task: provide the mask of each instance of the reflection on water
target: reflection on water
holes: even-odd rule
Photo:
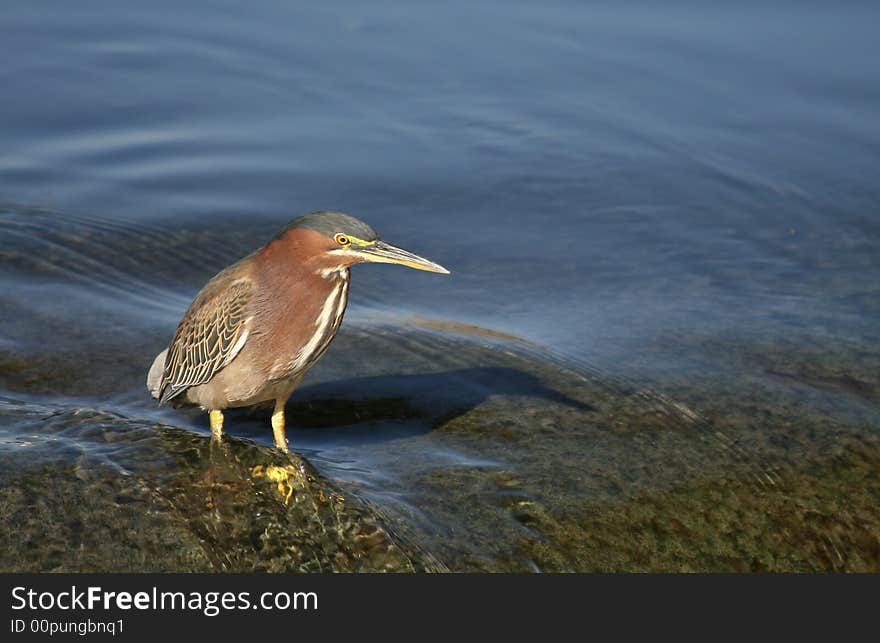
[[[0,108],[0,358],[0,519],[16,529],[0,531],[0,570],[877,570],[880,496],[880,265],[876,170],[880,157],[876,6],[704,6],[678,2],[658,7],[596,3],[445,3],[430,7],[344,2],[333,10],[256,1],[243,16],[238,5],[118,7],[108,1],[46,14],[36,3],[12,1],[4,13],[4,98]],[[198,288],[218,270],[263,243],[297,213],[320,208],[346,209],[369,222],[389,241],[417,249],[453,269],[445,280],[389,267],[361,266],[353,270],[352,303],[338,340],[289,402],[291,457],[272,451],[267,408],[230,412],[227,441],[212,447],[204,413],[156,407],[143,387],[144,374]]]

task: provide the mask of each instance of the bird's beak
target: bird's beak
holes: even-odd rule
[[[449,270],[438,264],[405,250],[382,241],[378,241],[373,244],[351,249],[354,253],[369,262],[398,264],[419,270],[444,274],[450,274]]]

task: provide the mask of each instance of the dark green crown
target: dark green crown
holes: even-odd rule
[[[276,238],[281,237],[289,231],[295,229],[309,229],[320,233],[328,237],[332,237],[336,234],[340,233],[367,241],[373,241],[378,239],[378,235],[372,227],[360,220],[344,213],[332,211],[319,211],[304,215],[292,221],[280,231]]]

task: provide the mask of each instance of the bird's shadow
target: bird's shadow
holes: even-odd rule
[[[350,443],[374,443],[402,436],[425,433],[443,426],[477,407],[493,396],[526,396],[588,412],[595,411],[593,406],[548,387],[534,375],[509,367],[475,367],[427,374],[402,374],[349,378],[305,386],[295,392],[286,407],[288,438],[293,442],[302,437]],[[256,438],[268,436],[268,408],[233,410],[230,415],[236,434]]]

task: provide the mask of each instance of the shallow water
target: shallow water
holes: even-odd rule
[[[244,16],[236,3],[126,7],[102,1],[67,9],[13,1],[0,27],[6,45],[0,124],[0,516],[4,520],[0,564],[2,570],[880,570],[880,217],[877,10],[869,4],[727,8],[566,3],[425,6],[341,3],[330,10],[257,1]],[[265,408],[231,413],[223,448],[210,447],[206,418],[194,410],[157,408],[144,389],[144,375],[198,288],[219,269],[265,242],[289,218],[319,208],[343,209],[366,219],[387,239],[440,262],[454,271],[448,278],[385,266],[357,266],[344,330],[289,403],[291,460],[273,452]]]

